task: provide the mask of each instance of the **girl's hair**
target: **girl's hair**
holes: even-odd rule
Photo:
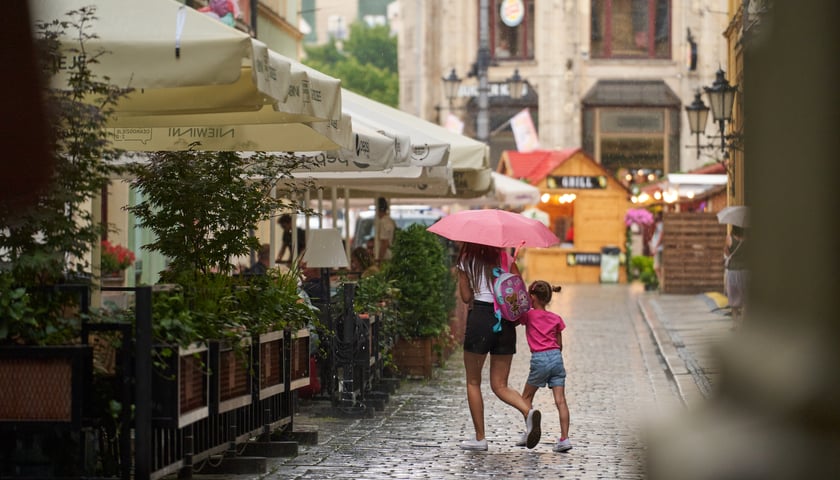
[[[500,264],[501,248],[467,242],[463,242],[458,259],[458,263],[462,265],[469,280],[473,291],[477,290],[482,278],[486,280],[488,285],[492,286],[494,282],[493,269]]]
[[[532,283],[528,289],[528,293],[535,296],[537,300],[543,304],[548,304],[551,300],[552,296],[552,292],[560,292],[562,288],[560,285],[554,286],[543,280],[537,280]]]

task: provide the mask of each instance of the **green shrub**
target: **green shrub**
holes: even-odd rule
[[[415,224],[397,232],[392,251],[392,260],[385,265],[386,278],[393,281],[394,285],[400,291],[397,306],[401,316],[399,331],[400,336],[404,338],[414,338],[441,335],[447,331],[449,315],[455,304],[455,283],[450,271],[449,258],[438,236],[427,231],[425,225]]]

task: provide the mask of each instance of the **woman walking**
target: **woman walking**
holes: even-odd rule
[[[493,328],[497,321],[494,310],[492,285],[494,281],[493,268],[500,266],[518,274],[518,268],[507,253],[501,248],[472,243],[463,242],[458,259],[459,282],[458,287],[460,297],[469,307],[464,343],[464,362],[467,385],[467,398],[476,438],[461,442],[460,448],[467,450],[488,450],[485,434],[483,397],[481,391],[481,373],[488,354],[490,354],[490,383],[492,391],[501,400],[519,410],[526,422],[526,446],[533,449],[540,441],[540,411],[531,409],[520,393],[508,386],[508,379],[513,356],[516,352],[516,335],[515,324],[503,320],[501,332],[496,333]]]

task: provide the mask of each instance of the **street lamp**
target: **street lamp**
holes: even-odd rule
[[[441,78],[444,83],[444,92],[450,106],[450,110],[452,110],[453,102],[457,95],[458,89],[461,83],[462,79],[457,76],[454,67],[448,76]]]
[[[699,91],[695,94],[695,98],[691,105],[686,106],[685,108],[688,118],[690,132],[696,136],[697,154],[698,159],[700,156],[700,134],[705,132],[706,125],[709,111],[709,107],[704,104],[701,98],[701,94]]]
[[[703,87],[709,99],[713,120],[719,124],[721,139],[721,152],[725,151],[725,142],[726,138],[725,131],[725,123],[732,121],[732,112],[735,93],[738,87],[730,85],[723,70],[719,69],[716,74],[716,79],[711,87]]]
[[[714,122],[718,123],[721,141],[720,146],[721,152],[726,154],[727,140],[736,139],[736,134],[727,135],[725,130],[727,122],[732,122],[732,113],[735,94],[738,88],[729,84],[722,69],[719,69],[716,74],[716,79],[711,87],[703,87],[710,103],[710,107],[703,103],[700,92],[696,93],[693,103],[685,107],[689,123],[690,132],[696,136],[698,159],[702,148],[713,148],[713,144],[705,145],[700,145],[700,134],[705,132],[708,115],[710,111]]]
[[[521,77],[517,68],[512,76],[507,79],[507,82],[509,90],[509,94],[510,98],[514,100],[518,100],[522,98],[524,81],[522,77]]]

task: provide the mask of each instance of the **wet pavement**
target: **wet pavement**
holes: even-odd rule
[[[442,368],[436,368],[432,380],[403,380],[382,411],[376,411],[372,418],[342,418],[325,414],[330,408],[318,402],[303,403],[295,418],[296,429],[318,430],[318,445],[301,445],[296,457],[268,459],[269,473],[262,475],[236,475],[223,478],[314,479],[528,478],[645,479],[645,430],[699,404],[714,388],[718,372],[710,350],[730,334],[731,319],[713,310],[704,295],[668,295],[643,291],[639,285],[564,285],[563,292],[556,294],[549,308],[562,316],[568,325],[564,335],[564,359],[568,373],[566,391],[571,417],[570,438],[574,447],[569,453],[554,453],[551,448],[559,433],[559,420],[550,390],[542,389],[536,393],[535,406],[542,411],[542,441],[534,450],[513,446],[524,426],[518,412],[498,400],[490,390],[486,365],[482,386],[485,402],[485,419],[489,449],[486,453],[460,451],[458,443],[474,434],[467,406],[461,353],[458,349]],[[509,384],[519,390],[527,377],[529,358],[524,332],[519,332],[518,354],[514,356]]]

